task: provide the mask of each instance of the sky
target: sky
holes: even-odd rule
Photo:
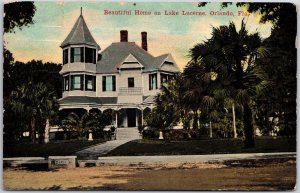
[[[145,2],[127,2],[123,1],[117,2],[103,2],[92,0],[89,2],[70,2],[61,0],[50,2],[35,2],[36,12],[33,19],[35,23],[27,27],[23,27],[22,31],[16,28],[15,33],[4,34],[4,44],[13,54],[16,61],[26,62],[33,59],[48,62],[62,63],[62,51],[59,46],[68,35],[80,14],[81,6],[83,10],[83,16],[93,37],[103,50],[113,42],[118,42],[120,39],[120,30],[128,30],[128,41],[141,45],[141,31],[147,31],[148,37],[148,52],[154,56],[158,56],[170,52],[181,70],[183,69],[189,60],[188,54],[190,49],[195,45],[204,41],[211,37],[212,27],[218,27],[221,25],[227,25],[232,21],[239,27],[243,18],[247,23],[246,27],[250,33],[259,32],[262,37],[266,38],[270,35],[272,24],[270,23],[263,24],[259,23],[260,15],[256,13],[245,16],[238,16],[238,11],[245,11],[245,8],[238,8],[234,5],[221,10],[219,3],[211,3],[204,7],[199,8],[196,3],[188,2],[184,3],[174,2],[157,2],[153,3]],[[121,10],[132,10],[151,11],[152,15],[104,15],[104,10],[118,11]],[[194,15],[190,16],[182,15],[182,11],[190,11],[205,12],[206,16],[200,16]],[[216,12],[232,12],[235,16],[230,16],[210,15],[211,11]],[[179,11],[179,15],[164,15],[164,11],[173,11]],[[154,12],[161,12],[161,15],[154,15]]]

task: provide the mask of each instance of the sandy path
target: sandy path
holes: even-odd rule
[[[296,163],[295,159],[279,161],[268,161],[251,163],[243,162],[244,165],[233,163],[229,164],[215,163],[183,164],[153,165],[110,166],[106,165],[100,167],[65,169],[61,169],[54,171],[32,171],[8,168],[4,170],[4,188],[7,190],[68,190],[158,190],[250,190],[290,190],[294,188],[296,180]]]

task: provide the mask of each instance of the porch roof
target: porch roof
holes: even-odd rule
[[[88,104],[105,105],[113,105],[118,104],[117,101],[117,97],[97,97],[79,96],[69,96],[59,100],[59,104],[63,105],[74,104]],[[143,100],[142,104],[151,103],[155,102],[156,97],[154,96],[143,96]]]
[[[96,97],[78,96],[70,96],[63,98],[60,100],[59,101],[60,104],[100,104],[98,105],[105,104],[117,104],[117,97]]]

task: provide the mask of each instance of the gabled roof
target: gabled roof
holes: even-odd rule
[[[158,70],[161,68],[161,63],[171,54],[167,54],[157,57],[155,57],[150,54],[139,46],[134,43],[136,42],[115,42],[117,43],[112,43],[111,45],[101,52],[101,60],[97,62],[97,73],[117,73],[118,71],[118,67],[120,67],[127,58],[130,55],[134,56],[135,59],[144,67],[142,71],[147,72]],[[179,72],[179,69],[177,69],[177,72]]]
[[[60,47],[64,47],[68,45],[72,45],[83,44],[95,46],[99,49],[100,49],[100,47],[96,42],[92,36],[88,28],[82,15],[81,14],[78,18],[71,31],[63,42]]]
[[[129,54],[118,66],[117,64],[117,68],[122,69],[128,69],[139,68],[139,69],[143,68],[143,65],[141,64],[140,63],[132,54]]]
[[[179,68],[172,56],[171,54],[167,54],[167,57],[164,58],[162,63],[160,65],[160,69],[164,71],[166,71],[177,72]]]

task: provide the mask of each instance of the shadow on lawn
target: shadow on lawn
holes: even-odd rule
[[[263,156],[258,159],[252,159],[234,160],[226,160],[221,163],[228,167],[232,168],[237,167],[250,168],[259,167],[263,167],[267,166],[271,164],[279,164],[292,165],[295,163],[296,159],[297,158],[284,158],[268,159],[268,156]],[[218,163],[220,163],[219,161]]]
[[[48,168],[48,164],[22,164],[22,165],[15,167],[13,169],[18,170],[24,170],[32,172],[38,172],[42,171],[49,172],[57,172],[58,170],[59,169],[52,168]],[[12,169],[11,167],[8,168],[11,168]]]

